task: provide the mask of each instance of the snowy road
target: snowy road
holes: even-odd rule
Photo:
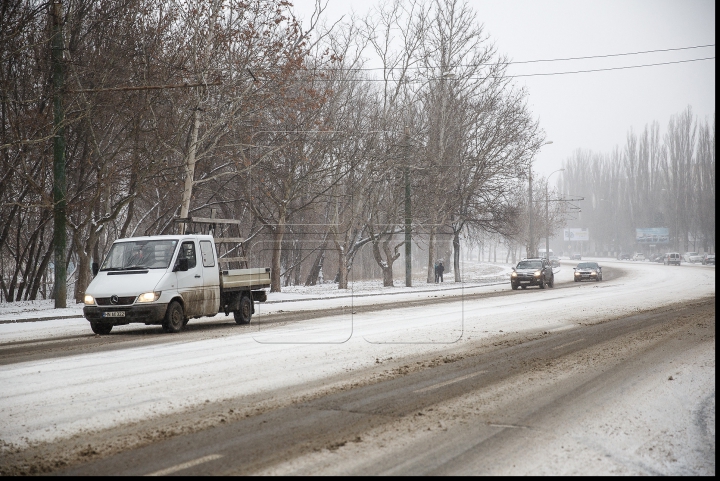
[[[251,327],[238,326],[222,317],[190,323],[191,329],[177,336],[160,335],[155,327],[124,326],[103,339],[89,335],[86,320],[76,319],[0,325],[0,469],[5,473],[51,470],[79,464],[164,440],[183,439],[182,433],[199,435],[211,426],[232,425],[284,410],[307,401],[417,375],[430,387],[447,382],[468,387],[454,396],[436,398],[432,418],[463,440],[494,427],[487,420],[518,400],[496,390],[508,389],[540,396],[578,387],[571,379],[609,370],[603,381],[608,393],[595,402],[595,414],[578,412],[576,407],[539,420],[532,435],[543,448],[527,455],[523,468],[511,469],[519,460],[507,458],[506,471],[484,469],[470,458],[449,473],[532,473],[526,460],[545,454],[553,462],[539,463],[546,474],[571,473],[586,466],[588,474],[626,473],[714,474],[714,266],[667,266],[602,260],[607,272],[604,282],[575,284],[568,263],[558,272],[556,289],[511,291],[508,284],[440,291],[410,292],[261,305]],[[664,430],[675,434],[695,413],[705,413],[712,399],[712,464],[703,449],[675,450],[675,465],[644,458],[646,464],[633,465],[636,448],[625,454],[632,462],[589,462],[599,451],[579,442],[575,431],[572,455],[549,442],[584,425],[600,433],[617,425],[628,406],[613,406],[612,393],[649,407],[639,410],[638,426],[653,425],[646,417],[659,417]],[[631,348],[623,370],[615,357],[601,356],[603,343],[619,341],[605,337],[594,338],[591,329],[666,305],[664,319],[644,327],[674,334],[682,331],[685,344],[670,350],[657,347],[673,344],[657,333],[657,343],[648,344],[642,335],[636,343],[649,358],[665,355],[684,367],[670,389],[658,380],[620,389],[628,368],[637,370]],[[538,340],[553,343],[537,348],[568,368],[549,376],[513,378],[506,365],[493,394],[472,382],[482,369],[469,365],[463,373],[440,372],[455,361]],[[315,452],[292,451],[257,470],[266,473],[353,473],[354,452],[360,449],[369,460],[387,453],[383,445],[388,435],[388,422],[364,427],[362,442],[348,443],[338,432],[337,446]],[[218,453],[199,454],[180,454],[184,461],[154,466],[161,474],[193,469],[197,472],[237,472],[214,458]],[[377,473],[431,473],[448,463],[402,464],[385,459]],[[472,397],[484,399],[479,417],[466,420],[471,428],[452,426],[457,414]],[[408,411],[396,421],[409,433],[404,439],[391,438],[399,448],[424,441],[410,422],[416,413]],[[686,396],[680,410],[668,410],[659,399]],[[705,302],[689,308],[671,307],[679,301],[712,299],[712,314]],[[692,317],[694,308],[703,320],[668,328],[665,323]],[[572,356],[584,358],[588,368],[578,375]],[[697,435],[683,431],[706,446],[707,430]],[[302,311],[313,313],[298,322],[295,317]],[[320,318],[320,309],[333,309],[331,314]],[[453,444],[446,439],[442,444],[446,453]],[[346,458],[345,469],[333,463]],[[594,435],[592,442],[613,437]],[[567,398],[557,405],[574,406]],[[656,375],[667,381],[666,369]],[[223,469],[206,471],[214,463]],[[162,471],[179,465],[178,471]]]

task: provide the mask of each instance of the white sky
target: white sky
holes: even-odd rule
[[[551,173],[578,148],[609,154],[616,146],[623,147],[630,127],[639,133],[652,121],[658,121],[663,135],[669,119],[690,105],[700,120],[708,119],[712,124],[715,111],[715,1],[706,0],[468,0],[500,53],[517,62],[521,61],[605,55],[708,45],[713,47],[586,60],[562,61],[512,66],[509,72],[514,75],[561,72],[622,67],[712,57],[703,61],[601,72],[525,77],[517,77],[517,83],[527,88],[530,107],[553,144],[545,146],[536,156],[535,170],[544,176]],[[328,0],[326,18],[331,22],[353,11],[361,15],[382,1],[354,2],[347,0]],[[316,0],[292,0],[300,17],[309,17]]]

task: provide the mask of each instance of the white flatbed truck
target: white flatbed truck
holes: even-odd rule
[[[114,326],[132,323],[160,324],[166,332],[180,332],[190,319],[216,315],[223,311],[227,317],[231,312],[237,324],[249,324],[254,310],[254,303],[267,301],[266,289],[270,287],[270,268],[227,269],[221,270],[214,238],[210,235],[190,234],[153,236],[119,239],[115,241],[101,266],[93,265],[95,276],[85,292],[83,313],[95,334],[109,334]]]

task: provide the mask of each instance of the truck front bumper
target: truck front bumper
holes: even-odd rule
[[[83,311],[84,316],[88,321],[95,322],[101,322],[116,325],[123,325],[131,323],[161,324],[167,310],[168,303],[158,304],[137,305],[118,307],[114,307],[84,306]]]

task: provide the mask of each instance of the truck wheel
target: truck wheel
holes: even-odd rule
[[[180,332],[185,323],[184,313],[182,305],[176,301],[172,301],[168,307],[165,317],[162,323],[163,331],[170,333],[175,333]]]
[[[554,288],[554,274],[550,279],[549,283],[548,281],[548,285],[550,288]]]
[[[96,322],[92,321],[90,324],[92,331],[96,334],[102,335],[106,335],[110,333],[114,325],[108,323]]]
[[[542,277],[541,276],[539,283],[540,290],[541,289],[545,289],[545,279]]]
[[[235,320],[237,324],[249,324],[251,320],[253,308],[253,302],[249,296],[243,295],[240,300],[239,309],[233,312]]]
[[[512,290],[516,290],[518,289],[518,285],[514,283],[511,283],[511,286]]]

